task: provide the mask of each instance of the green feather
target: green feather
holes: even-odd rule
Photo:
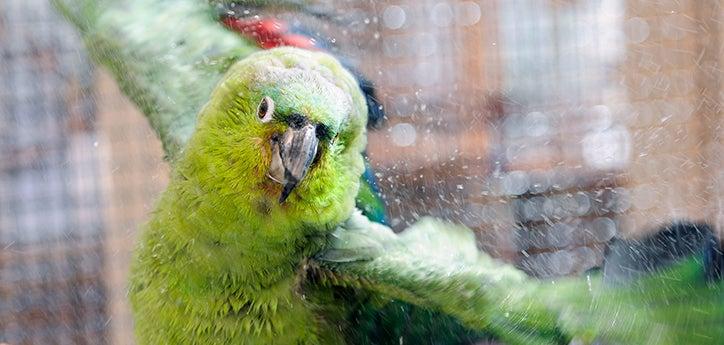
[[[329,246],[316,257],[322,269],[331,268],[338,285],[345,286],[350,281],[362,281],[365,289],[453,316],[471,330],[489,331],[511,344],[566,344],[574,338],[588,344],[598,339],[629,344],[709,344],[721,338],[724,321],[724,280],[706,282],[701,258],[693,257],[674,266],[641,279],[630,285],[613,287],[604,285],[600,276],[564,278],[553,282],[540,281],[529,278],[514,268],[497,262],[477,250],[471,233],[463,228],[430,219],[423,220],[398,235],[382,225],[371,223],[358,213],[335,231]]]

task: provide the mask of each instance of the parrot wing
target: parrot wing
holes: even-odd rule
[[[522,272],[511,266],[495,260],[478,250],[473,233],[466,228],[430,218],[425,218],[401,233],[396,235],[386,226],[372,222],[358,212],[336,230],[330,237],[328,248],[316,256],[317,272],[325,284],[359,288],[443,314],[454,317],[469,330],[489,332],[506,341],[516,344],[554,344],[563,343],[561,334],[554,319],[548,316],[549,311],[543,304],[529,297],[533,286],[539,285]]]
[[[218,20],[219,8],[226,1],[170,1],[158,0],[102,1],[84,0],[53,0],[54,4],[64,16],[80,30],[91,55],[111,71],[124,93],[143,111],[162,142],[167,159],[172,160],[179,155],[194,130],[198,112],[208,100],[212,90],[232,63],[260,49],[254,43],[239,36],[225,28]],[[293,0],[271,1],[246,1],[259,7],[265,5],[293,9],[307,9],[305,2]]]
[[[122,89],[143,112],[162,141],[166,155],[171,160],[178,155],[193,132],[198,112],[208,100],[212,90],[232,63],[260,49],[255,41],[246,39],[228,30],[219,20],[230,6],[241,4],[258,7],[270,7],[303,11],[314,15],[325,13],[305,1],[290,0],[268,1],[259,0],[237,1],[170,1],[158,0],[102,1],[84,0],[53,0],[55,7],[80,30],[91,55],[110,70]],[[360,85],[369,100],[371,123],[379,123],[383,115],[374,97],[374,90],[367,80],[358,75]]]
[[[489,332],[510,344],[567,344],[573,340],[589,343],[602,339],[634,344],[708,344],[724,336],[724,282],[720,279],[705,279],[707,268],[700,252],[683,258],[625,285],[611,285],[600,275],[566,278],[555,281],[543,281],[530,278],[512,266],[496,261],[478,250],[472,232],[460,226],[426,218],[399,234],[382,225],[370,222],[357,214],[331,234],[328,248],[316,257],[318,274],[326,284],[363,289],[454,317],[468,329]]]
[[[211,7],[202,1],[153,1],[143,0],[121,1],[55,0],[56,7],[79,28],[92,56],[110,70],[121,88],[144,113],[162,141],[167,158],[172,160],[180,153],[195,128],[196,115],[209,98],[212,90],[232,62],[257,50],[251,43],[230,32],[216,22]]]
[[[366,156],[365,159],[365,170],[360,180],[360,186],[356,200],[356,206],[361,210],[362,214],[374,222],[383,224],[387,224],[387,218],[385,205],[380,191],[378,186],[376,176]]]

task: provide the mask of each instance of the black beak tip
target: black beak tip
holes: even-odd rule
[[[279,199],[279,204],[283,204],[296,186],[298,182],[289,182],[285,184]]]

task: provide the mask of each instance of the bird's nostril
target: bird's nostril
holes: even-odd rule
[[[288,122],[289,126],[294,129],[299,129],[303,127],[306,123],[307,122],[306,118],[303,115],[296,113],[289,115]]]

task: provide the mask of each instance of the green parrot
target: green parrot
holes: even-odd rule
[[[469,229],[425,217],[400,235],[362,215],[355,204],[365,166],[362,153],[366,143],[367,106],[357,81],[332,55],[287,47],[263,51],[218,24],[216,3],[186,0],[72,1],[55,0],[59,9],[78,27],[96,60],[111,70],[128,96],[143,110],[158,133],[173,169],[171,179],[142,233],[135,253],[129,289],[139,344],[466,344],[492,338],[511,344],[619,343],[624,344],[712,344],[724,338],[724,285],[719,277],[705,278],[722,254],[712,244],[703,256],[694,250],[642,277],[623,283],[608,283],[601,273],[541,282],[479,251]]]

